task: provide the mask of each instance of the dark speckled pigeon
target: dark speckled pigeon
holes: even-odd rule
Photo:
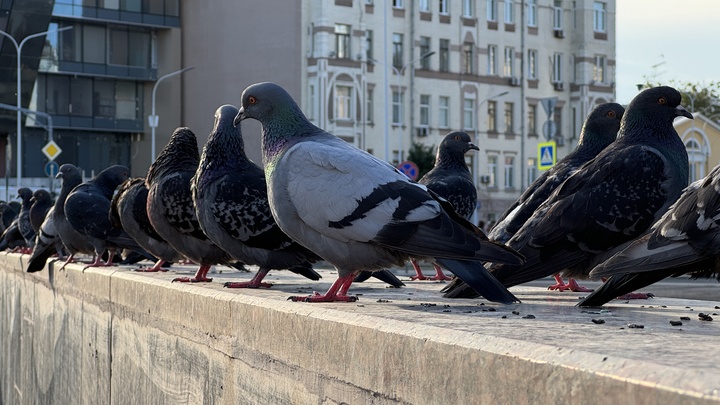
[[[270,287],[271,284],[261,282],[271,269],[288,269],[315,281],[322,277],[312,269],[312,263],[320,259],[317,255],[293,241],[280,230],[272,216],[268,205],[266,181],[262,169],[247,158],[240,128],[233,125],[233,120],[238,112],[237,106],[223,105],[216,110],[213,129],[204,148],[198,169],[191,183],[193,201],[200,226],[209,239],[236,259],[244,263],[259,266],[259,271],[251,281],[224,283],[227,288],[247,288]]]
[[[355,297],[346,294],[358,271],[375,270],[401,265],[412,257],[434,260],[473,286],[487,299],[508,303],[518,300],[488,274],[479,261],[486,260],[517,264],[522,263],[522,257],[503,245],[489,241],[481,231],[455,213],[446,201],[437,199],[425,186],[413,182],[390,165],[315,126],[308,121],[290,95],[277,84],[262,83],[249,86],[242,94],[242,107],[235,121],[236,126],[242,119],[255,118],[262,124],[262,151],[271,211],[281,229],[292,238],[319,255],[337,268],[339,277],[325,294],[315,294],[309,297],[291,297],[297,301],[355,301]]]
[[[32,228],[36,233],[39,232],[41,225],[53,204],[52,198],[49,192],[43,189],[37,189],[33,194],[32,201],[32,205],[30,209],[30,220]]]
[[[136,271],[149,272],[166,271],[163,266],[167,262],[175,262],[182,258],[180,254],[155,231],[148,218],[147,211],[147,200],[148,192],[144,178],[132,178],[125,181],[119,188],[111,202],[110,220],[113,225],[124,230],[145,250],[159,259],[153,267],[136,269]]]
[[[452,132],[444,137],[438,148],[433,168],[420,179],[419,183],[427,186],[427,188],[448,201],[452,206],[457,214],[464,218],[469,220],[475,211],[477,202],[477,191],[465,159],[465,154],[471,150],[480,150],[477,146],[472,143],[469,135],[464,132]],[[433,264],[436,272],[435,276],[429,277],[424,276],[416,260],[410,259],[417,274],[410,279],[417,280],[450,280],[436,263]]]
[[[510,239],[534,213],[541,204],[546,201],[553,191],[584,164],[594,158],[616,139],[622,117],[625,109],[617,103],[605,103],[594,108],[585,121],[575,150],[563,158],[553,167],[545,172],[534,181],[515,203],[508,208],[499,221],[488,234],[489,238],[498,242],[507,243]],[[448,285],[446,297],[454,298],[475,298],[478,294],[458,280]],[[559,274],[555,274],[557,284],[549,287],[549,289],[582,291],[587,289],[580,286],[572,278],[566,285]]]
[[[25,248],[31,250],[34,245],[35,233],[30,221],[30,209],[32,204],[31,200],[33,196],[33,192],[28,188],[23,187],[18,190],[18,198],[21,199],[21,209],[18,215],[17,222],[18,231],[19,231],[25,241]]]
[[[213,280],[206,276],[212,265],[225,264],[236,266],[230,255],[212,242],[203,232],[198,221],[191,194],[191,180],[197,170],[200,158],[195,134],[189,128],[181,127],[175,130],[168,143],[150,167],[146,179],[146,184],[149,191],[147,199],[147,211],[149,220],[156,232],[181,254],[201,266],[193,277],[179,277],[172,280],[182,282],[208,282]]]
[[[671,276],[677,276],[689,273],[694,277],[717,277],[720,281],[720,166],[716,166],[706,178],[697,181],[687,187],[679,199],[652,228],[651,232],[635,240],[627,247],[593,269],[590,273],[591,277],[609,277],[603,285],[580,302],[578,306],[600,306],[613,299]]]
[[[624,114],[617,140],[560,185],[507,244],[526,256],[527,261],[523,266],[498,264],[493,264],[491,271],[506,287],[517,285],[563,271],[570,277],[586,277],[594,265],[609,257],[617,248],[645,232],[679,197],[688,180],[688,157],[684,146],[673,126],[673,121],[677,116],[693,117],[680,105],[681,95],[676,89],[662,86],[644,90],[631,101]]]
[[[95,266],[112,266],[114,257],[116,249],[131,249],[145,254],[152,259],[126,232],[113,226],[110,222],[109,216],[110,210],[110,201],[117,187],[129,177],[130,170],[126,167],[121,165],[114,165],[103,170],[93,179],[74,188],[67,198],[64,205],[66,218],[75,230],[86,238],[93,247],[95,254],[95,260],[86,267]],[[108,251],[108,258],[106,262],[101,261],[104,251]]]

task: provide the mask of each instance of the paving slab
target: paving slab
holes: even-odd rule
[[[140,368],[146,379],[133,382],[142,398],[142,387],[169,402],[188,397],[192,403],[210,399],[217,403],[231,403],[241,397],[272,403],[612,403],[675,404],[720,403],[720,301],[655,296],[652,300],[615,301],[598,310],[574,307],[584,293],[552,292],[541,286],[518,286],[511,290],[523,303],[504,306],[480,300],[442,298],[440,291],[444,283],[405,280],[404,269],[396,270],[407,286],[395,290],[374,279],[353,285],[350,292],[360,296],[356,303],[299,303],[287,301],[288,296],[326,290],[337,275],[332,268],[317,267],[323,278],[317,283],[286,271],[273,271],[265,280],[275,283],[271,289],[226,289],[221,285],[226,281],[249,280],[252,275],[218,265],[212,283],[184,284],[170,282],[174,277],[193,273],[194,266],[176,266],[168,273],[138,273],[130,266],[83,270],[79,265],[70,265],[65,273],[48,270],[32,275],[21,273],[13,263],[14,275],[62,294],[81,296],[84,303],[94,302],[92,313],[110,311],[113,336],[107,340],[116,366],[110,398],[117,398],[122,376]],[[186,393],[172,390],[168,375],[179,384],[189,382],[181,373],[189,366],[195,382],[199,377],[192,364],[202,364],[202,383]],[[192,355],[182,356],[174,363],[161,355],[178,351],[179,346]],[[684,288],[691,289],[694,283],[681,279]],[[719,287],[698,281],[703,288]]]

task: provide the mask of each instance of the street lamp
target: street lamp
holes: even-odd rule
[[[392,64],[388,64],[370,57],[370,60],[376,63],[384,65],[387,70],[388,65],[393,71],[397,78],[398,90],[399,95],[400,79],[406,68],[412,65],[416,62],[420,61],[436,53],[435,51],[429,51],[406,63],[399,69]],[[388,110],[387,105],[385,105],[385,118],[384,133],[385,155],[385,160],[389,161],[389,143],[390,121],[387,114]],[[398,144],[398,162],[401,162],[402,152],[402,129],[399,127]],[[386,76],[385,81],[385,92],[388,92],[389,84]],[[387,103],[387,96],[386,101]]]
[[[156,91],[158,86],[163,80],[173,76],[181,74],[186,71],[194,69],[194,66],[190,66],[164,75],[162,76],[155,82],[152,93],[152,109],[151,114],[148,118],[148,122],[151,129],[151,163],[155,160],[156,154],[156,127],[158,126],[158,122],[159,118],[156,114]]]
[[[22,131],[22,127],[21,123],[22,119],[21,90],[21,57],[22,49],[26,42],[31,39],[44,36],[51,32],[59,32],[71,29],[74,27],[69,26],[58,29],[55,29],[29,35],[22,40],[19,44],[11,35],[4,31],[0,30],[0,35],[2,35],[9,39],[15,47],[17,54],[17,64],[16,68],[17,84],[17,98],[16,100],[17,114],[17,187],[21,188],[22,153],[21,155]]]

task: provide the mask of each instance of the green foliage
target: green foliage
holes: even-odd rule
[[[414,141],[408,152],[407,158],[418,166],[419,170],[418,180],[425,174],[433,168],[435,157],[435,146],[426,146],[423,144],[415,142]]]

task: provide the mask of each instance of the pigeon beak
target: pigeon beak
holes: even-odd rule
[[[240,123],[240,122],[246,118],[244,113],[245,113],[244,107],[241,107],[238,111],[238,113],[234,119],[233,122],[233,124],[236,128]]]
[[[469,143],[469,145],[468,145],[470,150],[478,150],[478,151],[480,150],[478,146],[474,145],[473,143]]]
[[[690,119],[694,119],[692,114],[685,109],[682,105],[678,105],[676,108],[676,112],[677,116],[683,116]]]

